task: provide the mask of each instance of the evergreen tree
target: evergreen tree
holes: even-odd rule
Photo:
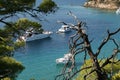
[[[24,14],[29,15],[37,19],[42,15],[38,14],[39,13],[43,13],[47,14],[48,13],[55,12],[57,5],[51,0],[45,0],[37,6],[35,5],[36,1],[37,0],[0,0],[0,23],[3,23],[4,25],[2,29],[0,29],[0,80],[3,79],[14,80],[18,75],[25,67],[19,62],[14,59],[13,60],[14,51],[18,49],[19,49],[25,45],[25,43],[23,42],[15,42],[14,39],[19,36],[22,35],[22,31],[23,32],[28,29],[28,28],[32,26],[33,27],[37,30],[40,29],[40,31],[43,31],[42,26],[41,27],[40,23],[31,21],[26,18],[19,19],[18,21],[14,22],[10,21],[9,23],[7,20],[8,18],[15,17],[13,16],[19,17],[19,14]]]

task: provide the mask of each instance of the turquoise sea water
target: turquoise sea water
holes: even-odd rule
[[[59,20],[64,21],[69,23],[71,22],[75,23],[75,22],[72,17],[71,17],[65,14],[70,11],[71,11],[81,20],[87,22],[88,29],[88,34],[90,39],[94,39],[94,41],[92,43],[93,47],[92,47],[95,52],[96,50],[96,49],[101,41],[106,35],[106,31],[108,28],[111,32],[119,27],[120,27],[120,15],[116,15],[114,11],[99,10],[99,9],[86,8],[82,6],[84,2],[84,0],[54,0],[58,5],[59,6],[59,10],[56,13],[47,15],[48,16],[43,16],[49,21],[45,22],[41,22],[43,26],[44,29],[53,31],[54,32],[51,38],[47,38],[42,40],[39,40],[27,43],[24,50],[15,53],[15,58],[19,61],[21,61],[26,68],[18,77],[17,80],[28,80],[32,78],[33,78],[36,80],[54,80],[55,76],[59,73],[62,67],[63,66],[60,66],[56,65],[55,60],[56,59],[61,57],[66,53],[68,52],[68,44],[69,36],[73,34],[74,33],[73,31],[65,34],[58,34],[54,33],[61,27],[61,24],[59,24],[55,21]],[[109,47],[107,44],[105,48],[101,53],[100,57],[107,56],[111,53],[113,45],[114,44],[110,44]],[[79,55],[79,59],[80,63],[77,64],[79,65],[83,62],[82,60],[83,58],[84,57]],[[118,37],[114,36],[118,41],[120,44],[120,34],[117,34],[117,36]],[[36,2],[40,2],[40,0],[39,0]]]

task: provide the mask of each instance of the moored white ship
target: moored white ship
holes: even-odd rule
[[[72,30],[71,29],[68,25],[62,25],[60,29],[58,29],[58,33],[64,33]]]
[[[68,63],[68,62],[72,56],[72,54],[70,53],[66,54],[65,53],[64,57],[56,59],[56,63],[59,64],[64,64]]]
[[[119,7],[116,11],[116,15],[117,13],[119,16],[120,12],[120,8]]]
[[[50,31],[44,31],[41,33],[36,32],[32,31],[26,31],[26,33],[22,36],[21,36],[16,40],[19,41],[23,41],[27,42],[36,40],[43,39],[49,37],[51,37],[49,36],[53,33]]]

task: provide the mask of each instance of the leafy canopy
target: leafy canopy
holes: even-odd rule
[[[0,73],[0,75],[3,75],[5,77],[9,77],[12,79],[10,80],[14,80],[17,76],[20,72],[21,74],[21,71],[25,68],[22,64],[11,57],[6,57],[8,56],[4,57],[3,56],[1,57],[0,55],[0,71],[4,73]],[[1,80],[1,77],[0,79]]]
[[[38,31],[41,32],[43,31],[41,24],[37,22],[31,21],[26,18],[22,18],[17,21],[13,23],[11,23],[12,25],[10,28],[8,25],[4,26],[4,29],[0,29],[0,55],[10,55],[17,49],[24,45],[24,42],[18,42],[12,41],[15,39],[24,34],[26,30],[30,28],[31,27],[32,27],[36,30],[40,30]]]
[[[120,69],[120,62],[116,62],[118,63],[113,64],[115,63],[111,64],[113,63],[111,63],[105,66],[102,70],[103,70],[108,74],[110,75],[112,70],[114,75],[115,74],[112,78],[114,80],[118,80],[114,78],[119,78],[120,80],[120,75],[119,77],[120,74],[116,74]],[[81,70],[83,68],[85,68],[87,69],[82,70],[79,74],[76,80],[84,80],[84,76],[88,74],[92,69],[92,68],[86,68],[86,67],[92,66],[92,60],[86,60],[85,63],[81,66]],[[96,73],[95,72],[91,74],[87,77],[87,80],[92,80],[90,79],[95,80],[96,78]],[[100,65],[104,63],[105,60],[101,60],[103,61],[99,61],[99,63]],[[116,61],[117,61],[117,59],[113,60]],[[111,59],[111,61],[112,61],[112,60]]]
[[[43,12],[48,13],[46,12],[51,12],[56,11],[53,9],[57,7],[57,5],[51,0],[43,0],[42,4],[41,2],[36,8],[35,5],[36,0],[0,0],[0,15],[12,14],[20,12],[25,12],[29,14],[32,14],[30,13],[35,11],[39,12]]]
[[[16,37],[23,35],[28,28],[32,27],[40,32],[44,31],[43,30],[41,24],[40,24],[37,22],[31,21],[26,18],[19,19],[19,20],[15,22],[11,22],[5,21],[9,18],[15,16],[19,17],[18,13],[19,14],[26,14],[36,18],[39,18],[39,16],[42,16],[38,13],[47,13],[54,12],[57,6],[52,0],[45,0],[37,6],[35,6],[36,0],[0,0],[0,23],[6,24],[5,25],[3,29],[0,29],[0,80],[2,75],[4,79],[5,76],[4,76],[4,72],[5,74],[8,73],[6,72],[11,73],[7,75],[7,79],[6,77],[5,80],[14,80],[15,77],[24,69],[23,65],[12,58],[14,51],[20,48],[26,44],[23,42],[15,42]],[[7,72],[6,71],[7,69]]]
[[[20,48],[26,44],[23,42],[18,42],[14,41],[16,38],[17,37],[24,34],[25,31],[30,27],[32,27],[37,30],[43,31],[41,24],[40,24],[37,22],[31,21],[26,18],[22,18],[17,21],[13,23],[11,23],[12,26],[10,27],[7,25],[3,27],[5,28],[1,29],[0,30],[0,73],[1,71],[0,77],[2,74],[3,78],[6,77],[5,75],[4,77],[4,72],[5,74],[10,73],[7,76],[9,78],[13,80],[15,80],[12,78],[16,78],[16,77],[24,68],[24,66],[20,63],[15,60],[16,59],[11,58],[13,55],[15,50],[19,49]],[[7,73],[6,71],[7,69]]]
[[[51,0],[43,0],[39,7],[38,7],[40,11],[44,12],[45,13],[54,12],[57,6],[58,5],[54,4],[56,3]],[[47,6],[46,7],[46,5],[47,5]]]
[[[26,11],[24,10],[29,10],[30,7],[31,9],[34,5],[35,4],[35,0],[0,0],[0,15],[9,14],[19,12]]]

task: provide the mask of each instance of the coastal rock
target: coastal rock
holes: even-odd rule
[[[118,9],[120,5],[120,1],[118,0],[90,0],[86,2],[85,2],[84,6],[87,7],[91,7],[105,9],[114,10]]]

